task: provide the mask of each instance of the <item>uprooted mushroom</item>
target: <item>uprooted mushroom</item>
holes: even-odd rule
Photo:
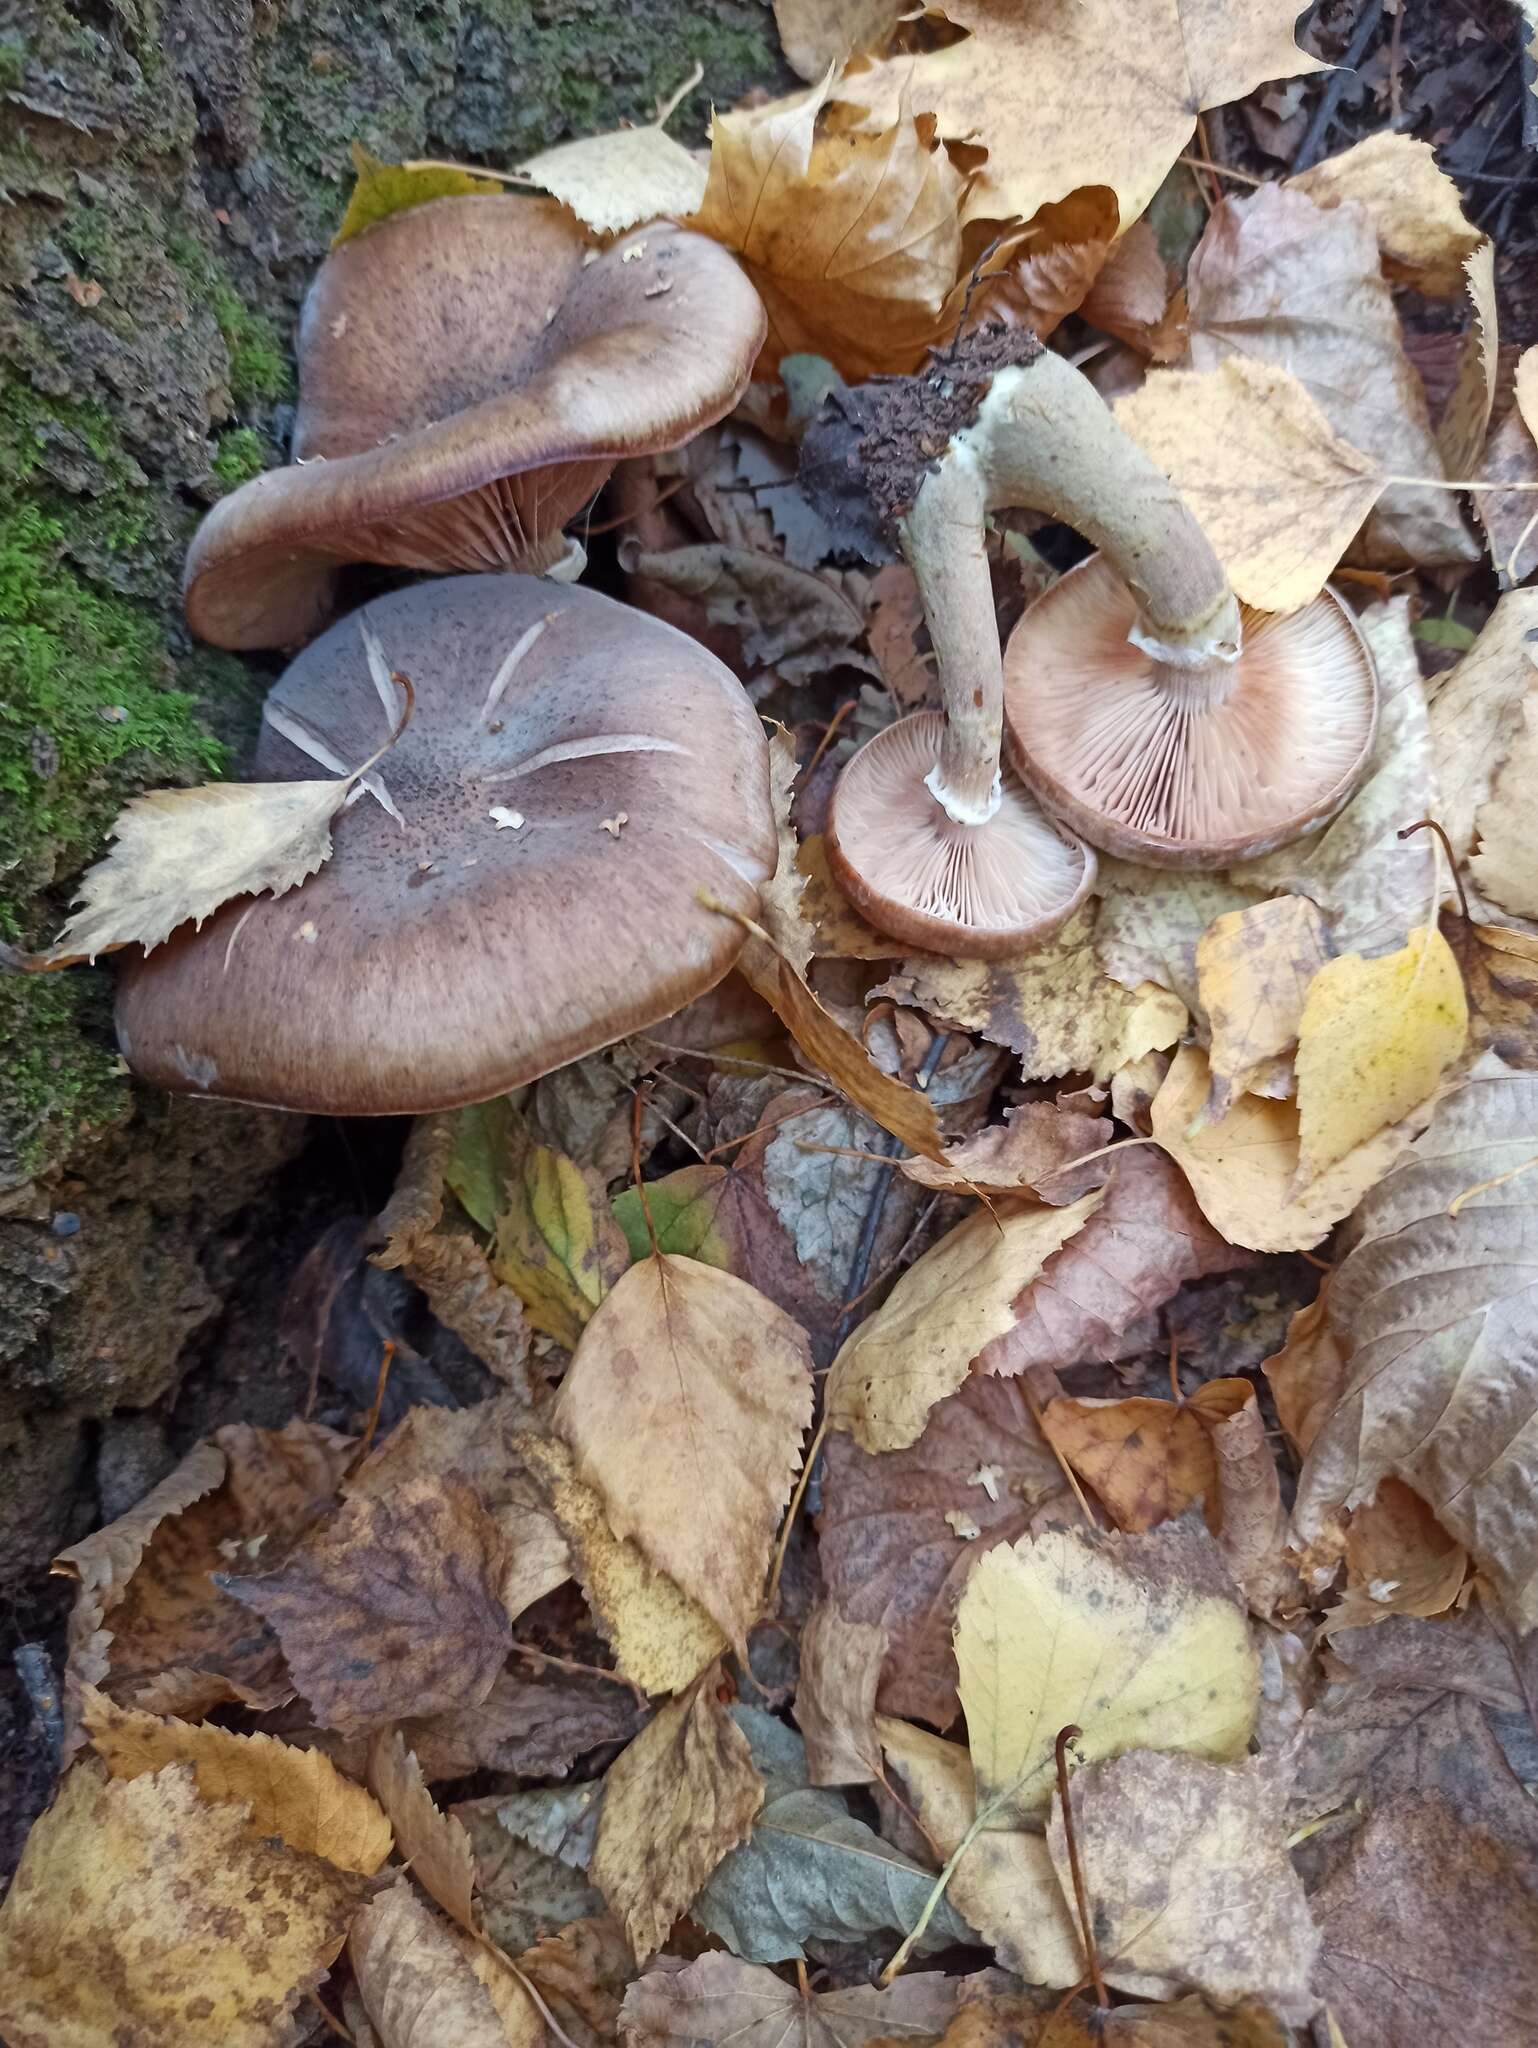
[[[290,644],[316,630],[330,614],[339,567],[364,560],[413,570],[548,572],[571,554],[564,528],[601,486],[618,458],[670,450],[728,412],[746,387],[766,327],[761,302],[731,255],[706,238],[658,222],[596,253],[577,219],[555,201],[479,194],[438,200],[386,218],[343,243],[328,256],[307,297],[298,338],[300,401],[291,466],[255,478],[215,507],[195,537],[187,562],[184,601],[199,636],[234,649]]]
[[[830,855],[844,887],[873,923],[906,940],[984,958],[1033,943],[1055,931],[1090,889],[1095,857],[1067,828],[1106,850],[1171,866],[1217,866],[1297,837],[1333,816],[1362,776],[1375,732],[1377,689],[1372,660],[1346,608],[1329,592],[1286,617],[1242,613],[1213,550],[1169,481],[1125,435],[1085,377],[1022,330],[978,333],[920,375],[864,387],[832,399],[803,446],[803,471],[814,494],[846,518],[862,493],[895,532],[921,590],[945,710],[902,719],[867,743],[843,772],[829,818]],[[1028,609],[1001,655],[983,541],[988,512],[1025,506],[1073,527],[1100,549]]]
[[[366,615],[392,665],[413,681],[416,714],[362,797],[338,822],[330,862],[295,890],[230,901],[206,923],[128,961],[119,977],[118,1024],[123,1053],[140,1076],[176,1091],[335,1114],[410,1114],[488,1099],[673,1013],[727,975],[744,941],[738,919],[704,907],[699,894],[750,917],[777,858],[765,737],[745,692],[723,664],[684,635],[595,593],[513,574],[427,581],[370,603]],[[362,759],[376,747],[381,703],[357,618],[333,625],[292,663],[270,696],[253,772],[272,782],[313,778],[316,763]]]

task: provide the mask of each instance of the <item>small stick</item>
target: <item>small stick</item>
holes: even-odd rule
[[[1340,103],[1380,25],[1384,0],[1369,0],[1358,20],[1353,37],[1337,68],[1326,83],[1309,125],[1295,155],[1291,168],[1293,175],[1310,168],[1320,157]]]
[[[1401,841],[1424,829],[1429,829],[1436,835],[1447,857],[1450,871],[1459,897],[1461,913],[1466,925],[1474,923],[1462,880],[1458,871],[1458,864],[1445,828],[1436,819],[1426,818],[1398,831],[1396,837]]]
[[[310,2001],[323,2019],[330,2031],[348,2044],[354,2044],[354,2037],[346,2027],[329,2009],[316,1992],[310,1992],[309,1997]]]
[[[571,1675],[595,1678],[627,1688],[636,1697],[638,1704],[644,1708],[649,1703],[644,1688],[618,1671],[562,1657],[516,1641],[513,1646],[515,1654],[540,1668],[556,1669]]]
[[[360,1439],[346,1470],[346,1478],[352,1479],[368,1455],[379,1423],[390,1369],[398,1348],[396,1340],[388,1338],[384,1344],[372,1404]]]
[[[1109,2007],[1109,1998],[1102,1974],[1080,1861],[1071,1807],[1067,1761],[1067,1746],[1083,1733],[1077,1725],[1069,1725],[1058,1732],[1055,1743],[1055,1761],[1065,1836],[1082,1939],[1098,2006],[1102,2009]]]
[[[633,1097],[632,1139],[633,1178],[654,1257],[660,1257],[660,1250],[641,1169],[641,1139],[643,1118],[648,1090],[645,1086],[636,1088]]]

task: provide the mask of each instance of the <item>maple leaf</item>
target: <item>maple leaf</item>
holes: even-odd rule
[[[822,77],[831,64],[839,64],[853,51],[883,46],[902,12],[902,0],[774,0],[775,20],[786,59],[799,76],[813,83]]]

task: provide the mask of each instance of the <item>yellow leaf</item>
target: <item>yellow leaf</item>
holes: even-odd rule
[[[796,867],[806,883],[800,901],[803,916],[813,930],[811,953],[817,957],[835,957],[868,960],[892,960],[902,952],[899,944],[867,923],[840,890],[828,863],[825,836],[819,833],[803,839],[796,854]]]
[[[1305,387],[1290,372],[1267,363],[1230,357],[1215,370],[1157,372],[1114,407],[1119,422],[1176,484],[1222,560],[1239,598],[1262,611],[1293,611],[1316,597],[1375,503],[1385,483],[1381,466],[1339,437]]]
[[[1538,917],[1538,814],[1533,795],[1538,786],[1538,691],[1530,690],[1522,705],[1522,725],[1497,775],[1494,790],[1476,816],[1479,849],[1470,862],[1470,870],[1479,888],[1505,910],[1517,916]]]
[[[501,1127],[504,1153],[491,1265],[496,1278],[512,1288],[522,1301],[530,1323],[570,1349],[575,1347],[589,1318],[629,1264],[628,1246],[612,1216],[602,1182],[559,1151],[532,1142],[518,1117],[510,1115]]]
[[[1015,1327],[1016,1302],[1052,1255],[1071,1238],[1106,1197],[1102,1188],[1065,1207],[999,1205],[996,1211],[979,1210],[956,1227],[902,1276],[882,1306],[853,1332],[835,1358],[825,1391],[828,1426],[850,1433],[866,1452],[900,1450],[918,1441],[934,1403],[957,1391],[989,1344]]]
[[[691,152],[668,136],[660,124],[650,124],[567,141],[524,161],[517,169],[570,208],[589,228],[608,235],[660,217],[682,218],[698,208],[706,187],[706,171]]]
[[[93,1766],[70,1771],[54,1804],[34,1826],[0,1916],[0,2031],[10,2048],[186,2048],[193,2042],[228,2048],[268,2048],[294,2030],[291,2014],[338,1954],[351,1918],[371,1888],[367,1879],[320,1859],[253,1838],[239,1808],[200,1800],[190,1766],[174,1765],[124,1781],[104,1781]]]
[[[1432,145],[1392,130],[1384,130],[1286,181],[1324,209],[1348,200],[1364,204],[1372,217],[1383,259],[1392,274],[1429,296],[1454,297],[1465,284],[1464,262],[1482,242],[1481,232],[1464,218],[1457,184],[1437,165]]]
[[[191,1765],[199,1795],[205,1800],[247,1807],[250,1830],[256,1838],[278,1837],[290,1848],[314,1854],[345,1869],[372,1875],[391,1852],[392,1832],[386,1816],[365,1789],[343,1776],[323,1752],[293,1748],[264,1733],[244,1735],[208,1723],[194,1724],[123,1708],[89,1685],[82,1688],[82,1725],[114,1778],[132,1779],[174,1763]]]
[[[1054,1789],[1054,1744],[1059,1730],[1074,1723],[1083,1731],[1075,1744],[1085,1758],[1110,1758],[1132,1749],[1159,1749],[1223,1760],[1245,1754],[1258,1705],[1259,1669],[1247,1624],[1213,1541],[1204,1530],[1181,1527],[1143,1536],[1104,1537],[1092,1531],[1053,1531],[987,1552],[973,1567],[957,1613],[956,1652],[980,1812],[988,1825],[1008,1826],[1048,1810]]]
[[[1212,1092],[1203,1120],[1222,1118],[1235,1094],[1246,1092],[1266,1067],[1295,1046],[1308,986],[1328,958],[1329,946],[1319,908],[1302,896],[1284,896],[1215,918],[1196,945],[1196,963],[1201,1004],[1210,1019]]]
[[[1299,1112],[1297,1104],[1244,1095],[1217,1122],[1196,1123],[1211,1091],[1207,1056],[1193,1045],[1178,1052],[1150,1108],[1152,1136],[1182,1169],[1205,1216],[1229,1243],[1258,1251],[1288,1251],[1312,1248],[1397,1161],[1430,1117],[1430,1103],[1419,1104],[1401,1123],[1379,1132],[1306,1184],[1299,1187]]]
[[[777,953],[800,975],[804,976],[814,951],[814,930],[804,903],[808,881],[798,859],[798,842],[792,819],[794,787],[799,771],[793,739],[784,726],[777,726],[769,743],[770,786],[777,833],[777,860],[774,875],[760,890],[760,919]]]
[[[602,1495],[607,1522],[617,1538],[634,1541],[648,1560],[702,1606],[741,1654],[759,1610],[780,1514],[792,1490],[813,1408],[812,1355],[805,1331],[745,1280],[694,1259],[660,1253],[637,1263],[619,1280],[585,1329],[557,1399],[551,1426],[573,1451],[580,1477]]]
[[[473,1897],[475,1866],[470,1839],[461,1822],[438,1808],[425,1782],[417,1757],[409,1750],[399,1729],[378,1732],[370,1746],[367,1763],[368,1782],[392,1822],[400,1855],[428,1895],[463,1928],[474,1933]]]
[[[391,164],[375,157],[358,142],[352,143],[352,156],[356,178],[345,215],[331,243],[333,248],[382,219],[439,198],[470,193],[498,193],[506,190],[501,182],[476,175],[470,167],[445,164]]]
[[[1403,950],[1367,961],[1354,954],[1326,963],[1310,984],[1298,1032],[1299,1179],[1306,1184],[1427,1101],[1467,1041],[1468,1012],[1461,974],[1448,943],[1438,931],[1418,927]]]
[[[814,90],[766,106],[715,116],[709,178],[701,208],[686,224],[736,251],[764,302],[770,328],[756,374],[770,377],[788,352],[822,354],[848,379],[913,370],[947,326],[948,300],[963,265],[959,205],[966,181],[932,140],[932,126],[899,109],[879,134],[851,133],[828,102],[832,72]]]
[[[1117,1529],[1144,1532],[1180,1515],[1199,1501],[1204,1503],[1209,1527],[1216,1531],[1220,1517],[1213,1439],[1198,1402],[1208,1387],[1248,1386],[1246,1382],[1210,1381],[1190,1403],[1144,1397],[1121,1400],[1076,1400],[1063,1395],[1045,1404],[1040,1424],[1047,1439],[1094,1490]]]
[[[972,217],[1027,218],[1080,185],[1106,185],[1116,191],[1123,229],[1138,217],[1191,137],[1199,111],[1247,96],[1262,81],[1308,74],[1322,67],[1294,44],[1291,0],[1031,0],[946,0],[945,16],[970,35],[939,50],[872,64],[841,79],[839,95],[869,110],[874,125],[889,126],[908,95],[916,109],[934,109],[944,139],[983,145],[989,153],[968,203]]]
[[[1538,347],[1529,347],[1523,351],[1516,368],[1514,382],[1516,404],[1531,435],[1538,440]]]

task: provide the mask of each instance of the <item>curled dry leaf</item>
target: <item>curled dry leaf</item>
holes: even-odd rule
[[[905,1974],[888,1987],[857,1985],[814,1992],[783,1979],[767,1969],[724,1954],[706,1954],[685,1965],[666,1959],[628,1988],[620,2016],[620,2038],[631,2048],[654,2048],[665,2042],[687,2043],[689,2048],[874,2048],[891,2041],[927,2042],[943,2032],[971,1981],[934,1973]]]
[[[874,1726],[878,1684],[889,1641],[884,1627],[847,1620],[832,1601],[824,1601],[815,1608],[801,1633],[799,1673],[794,1709],[796,1722],[806,1743],[808,1775],[813,1786],[874,1783],[880,1776],[880,1751]]]
[[[1391,1477],[1381,1482],[1375,1499],[1356,1508],[1349,1519],[1345,1542],[1347,1584],[1344,1596],[1325,1618],[1320,1633],[1375,1624],[1397,1613],[1426,1617],[1445,1612],[1460,1594],[1468,1557],[1461,1543],[1449,1536],[1417,1493]]]
[[[866,627],[865,611],[848,597],[837,571],[817,572],[796,568],[776,554],[734,547],[703,545],[649,553],[621,544],[621,561],[627,572],[700,601],[711,624],[734,627],[740,634],[743,661],[748,667],[769,669],[786,682],[808,683],[836,668],[851,668],[876,675],[876,663],[862,648]]]
[[[434,2048],[448,2040],[458,2048],[541,2048],[546,2033],[538,2012],[506,1967],[478,1942],[436,1918],[404,1877],[369,1903],[352,1924],[348,1949],[363,2004],[383,2048]]]
[[[1245,1620],[1217,1547],[1201,1527],[1169,1527],[1153,1535],[1105,1537],[1081,1531],[1052,1532],[988,1552],[975,1565],[958,1609],[955,1655],[980,1808],[994,1825],[1010,1825],[1047,1810],[1053,1789],[1054,1743],[1058,1729],[1076,1723],[1083,1732],[1078,1746],[1087,1757],[1113,1757],[1133,1748],[1162,1748],[1220,1760],[1243,1754],[1253,1725],[1258,1695],[1258,1665]]]
[[[1538,690],[1538,591],[1518,591],[1502,596],[1474,644],[1450,675],[1443,678],[1430,706],[1429,721],[1439,799],[1436,813],[1459,860],[1474,851],[1477,817],[1491,795],[1497,774],[1523,729],[1523,702]]]
[[[590,1876],[624,1929],[638,1962],[645,1963],[662,1945],[679,1915],[686,1911],[723,1856],[747,1839],[764,1798],[764,1783],[753,1764],[746,1739],[717,1698],[710,1672],[685,1693],[666,1704],[609,1769]]]
[[[1386,129],[1290,178],[1286,183],[1324,210],[1346,201],[1364,205],[1371,219],[1382,260],[1390,275],[1429,296],[1453,297],[1464,287],[1464,262],[1481,245],[1482,234],[1464,218],[1457,184],[1437,164],[1431,144]]]
[[[1364,1200],[1355,1223],[1356,1243],[1331,1280],[1330,1321],[1350,1352],[1350,1376],[1339,1405],[1316,1437],[1300,1479],[1294,1524],[1305,1541],[1315,1539],[1334,1510],[1371,1499],[1384,1477],[1395,1476],[1414,1489],[1492,1579],[1524,1629],[1538,1619],[1538,1528],[1530,1511],[1538,1438],[1532,1418],[1538,1374],[1534,1205],[1538,1200],[1538,1077],[1513,1071],[1487,1052],[1462,1083],[1442,1098],[1430,1128]]]
[[[1346,1358],[1331,1327],[1327,1310],[1328,1278],[1315,1301],[1292,1315],[1284,1348],[1262,1363],[1281,1424],[1295,1450],[1305,1454],[1343,1391],[1347,1374]]]
[[[1171,335],[1165,331],[1170,295],[1169,276],[1152,223],[1145,219],[1135,222],[1112,250],[1091,286],[1080,309],[1086,321],[1143,354],[1165,361],[1183,352],[1183,330]]]
[[[1300,1882],[1288,1858],[1282,1789],[1267,1761],[1227,1764],[1143,1750],[1075,1772],[1071,1786],[1074,1832],[1107,1980],[1118,1988],[1157,1999],[1195,1988],[1224,2001],[1256,1996],[1284,2017],[1305,2021],[1316,2006],[1310,1983],[1320,1944]],[[1047,1837],[1060,1883],[1071,1896],[1072,1882],[1060,1803],[1056,1801]]]
[[[146,2048],[182,2048],[190,2040],[218,2041],[222,2048],[266,2048],[292,2030],[291,2014],[340,1951],[350,1919],[371,1888],[369,1880],[316,1857],[252,1837],[240,1808],[200,1799],[190,1766],[173,1765],[124,1781],[105,1782],[94,1767],[79,1766],[67,1775],[55,1803],[33,1828],[0,1915],[0,2028],[11,2048],[94,2048],[129,2039]]]
[[[1496,391],[1499,343],[1495,280],[1495,253],[1493,244],[1485,240],[1466,260],[1465,269],[1474,315],[1472,324],[1464,338],[1456,380],[1437,429],[1437,442],[1446,474],[1455,480],[1473,477],[1486,442]]]
[[[1202,1114],[1204,1120],[1221,1119],[1236,1095],[1246,1092],[1296,1046],[1307,990],[1330,954],[1322,918],[1315,904],[1300,896],[1283,896],[1216,918],[1199,939],[1195,955],[1202,1007],[1209,1019],[1211,1092]],[[1255,1092],[1276,1093],[1270,1086]]]
[[[584,224],[601,234],[613,234],[658,217],[682,218],[698,207],[705,190],[706,172],[693,153],[669,137],[659,122],[577,138],[543,151],[516,166],[519,173],[563,202]]]
[[[378,1497],[354,1496],[275,1571],[254,1576],[218,1575],[221,1587],[273,1626],[296,1685],[311,1703],[321,1724],[349,1733],[374,1728],[398,1719],[474,1705],[484,1699],[511,1646],[511,1625],[499,1594],[508,1564],[503,1535],[477,1495],[461,1483],[420,1477]]]
[[[992,1545],[1017,1539],[1065,1493],[1060,1469],[1032,1418],[1025,1391],[1017,1381],[974,1377],[932,1409],[920,1438],[907,1449],[873,1455],[839,1432],[827,1439],[822,1512],[819,1523],[821,1565],[832,1598],[849,1620],[883,1627],[891,1646],[878,1697],[885,1711],[948,1726],[958,1712],[952,1639],[956,1607],[975,1558]]]
[[[620,1540],[628,1539],[700,1605],[744,1656],[747,1631],[758,1615],[779,1516],[791,1492],[812,1413],[812,1359],[805,1331],[744,1281],[697,1261],[660,1253],[631,1267],[599,1307],[580,1342],[555,1404],[553,1427],[574,1453],[579,1476],[601,1494],[609,1527]]]
[[[1472,1039],[1477,1049],[1497,1052],[1511,1067],[1538,1067],[1538,935],[1487,924],[1467,924],[1448,915],[1445,920],[1463,968],[1470,1003]]]
[[[1098,1190],[1061,1209],[1032,1205],[978,1211],[961,1223],[902,1275],[882,1306],[857,1327],[835,1358],[826,1387],[826,1415],[831,1429],[846,1431],[868,1452],[900,1450],[918,1441],[934,1404],[957,1391],[978,1359],[1015,1326],[1017,1296],[1060,1247],[1085,1225],[1105,1196]]]
[[[427,1894],[465,1930],[474,1933],[473,1893],[476,1867],[469,1837],[458,1821],[435,1806],[417,1759],[408,1749],[399,1730],[381,1731],[370,1745],[367,1764],[368,1782],[393,1827],[397,1850]]]
[[[628,1685],[616,1679],[525,1667],[520,1659],[498,1674],[487,1697],[476,1707],[401,1723],[401,1732],[429,1783],[462,1778],[482,1769],[511,1773],[528,1778],[564,1778],[577,1758],[607,1743],[625,1741],[637,1731],[642,1711]]]
[[[89,1686],[82,1688],[82,1725],[113,1778],[132,1779],[172,1764],[189,1764],[201,1799],[242,1807],[254,1838],[276,1837],[291,1849],[318,1856],[342,1868],[372,1876],[390,1853],[393,1832],[385,1813],[364,1788],[343,1776],[321,1751],[293,1748],[264,1733],[245,1735],[209,1724],[195,1725],[119,1707]]]
[[[999,1197],[1033,1197],[1058,1207],[1076,1200],[1111,1177],[1112,1160],[1084,1157],[1102,1152],[1114,1135],[1110,1120],[1036,1101],[1006,1109],[1004,1125],[986,1128],[947,1148],[942,1162],[918,1158],[901,1160],[898,1167],[908,1178],[928,1188]]]

